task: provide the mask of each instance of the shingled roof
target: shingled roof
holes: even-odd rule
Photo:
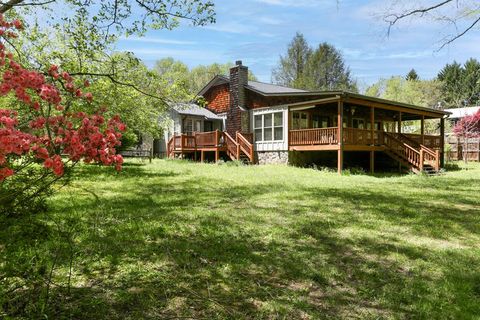
[[[173,105],[171,108],[180,114],[185,115],[189,115],[203,117],[207,119],[212,119],[221,120],[222,118],[217,115],[209,110],[196,104],[192,103],[180,103]]]
[[[245,87],[248,89],[262,93],[269,94],[275,94],[282,93],[280,94],[291,93],[299,93],[303,92],[304,93],[309,91],[299,89],[291,88],[283,86],[272,84],[255,81],[248,81],[248,85]]]
[[[287,94],[291,94],[308,93],[309,91],[298,89],[267,83],[256,81],[248,81],[248,85],[244,86],[248,89],[264,95]],[[222,84],[226,83],[230,83],[229,78],[222,75],[218,75],[212,79],[197,95],[202,96],[212,87]]]

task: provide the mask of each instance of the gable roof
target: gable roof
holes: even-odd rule
[[[479,111],[480,111],[480,106],[474,106],[474,107],[454,108],[449,109],[445,109],[445,111],[452,113],[451,114],[449,118],[453,119],[457,119],[462,118],[466,116],[472,115]]]
[[[197,95],[200,96],[202,96],[211,88],[218,85],[228,83],[230,82],[228,78],[222,75],[216,75],[211,81],[207,83]]]
[[[179,103],[174,105],[171,108],[178,113],[182,115],[189,115],[194,116],[203,117],[207,119],[219,120],[224,119],[207,109],[196,104],[192,103]]]

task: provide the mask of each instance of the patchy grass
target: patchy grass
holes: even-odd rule
[[[253,319],[383,318],[402,319],[478,319],[480,310],[480,165],[474,165],[436,177],[408,175],[394,177],[357,175],[339,177],[334,173],[280,166],[239,166],[200,164],[178,161],[154,161],[154,163],[129,162],[122,173],[116,174],[109,168],[82,166],[70,187],[64,188],[51,200],[51,211],[40,216],[3,220],[0,235],[0,299],[4,316],[63,318],[121,319],[158,318]]]

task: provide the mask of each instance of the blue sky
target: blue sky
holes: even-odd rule
[[[397,75],[405,75],[411,68],[415,68],[421,77],[426,79],[434,77],[445,64],[456,60],[462,63],[470,57],[479,57],[480,51],[478,30],[475,30],[460,40],[438,52],[439,41],[444,35],[441,26],[432,22],[408,21],[393,30],[390,36],[386,37],[387,24],[378,17],[385,2],[381,0],[342,0],[338,3],[334,0],[216,0],[217,24],[201,27],[193,27],[184,25],[172,31],[165,30],[148,32],[144,38],[121,39],[116,49],[132,51],[148,65],[152,66],[156,60],[169,56],[182,61],[191,67],[201,64],[242,60],[261,81],[270,82],[272,69],[278,61],[280,54],[284,54],[288,45],[296,31],[302,32],[313,47],[326,40],[340,49],[354,76],[363,87],[381,78]]]

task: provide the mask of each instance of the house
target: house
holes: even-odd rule
[[[480,111],[480,106],[475,106],[471,107],[455,108],[447,109],[444,110],[450,113],[449,117],[449,121],[451,122],[453,126],[464,117],[467,116],[472,115]]]
[[[445,120],[449,113],[444,111],[421,107],[380,99],[343,91],[322,91],[314,92],[290,88],[248,80],[248,68],[239,61],[231,68],[229,77],[215,76],[199,93],[206,101],[206,113],[204,121],[215,116],[223,126],[208,132],[212,127],[189,122],[168,132],[167,153],[171,157],[176,156],[197,158],[199,154],[202,161],[206,154],[213,153],[216,161],[223,155],[233,159],[241,159],[253,163],[304,163],[321,159],[328,163],[334,163],[340,173],[345,166],[368,166],[372,172],[377,165],[387,165],[407,168],[417,172],[427,169],[438,171],[443,164],[443,155]],[[421,129],[421,134],[407,134],[402,132],[403,121],[419,121]],[[439,121],[440,132],[436,135],[426,135],[424,129],[425,121]],[[187,120],[191,115],[185,114]]]

